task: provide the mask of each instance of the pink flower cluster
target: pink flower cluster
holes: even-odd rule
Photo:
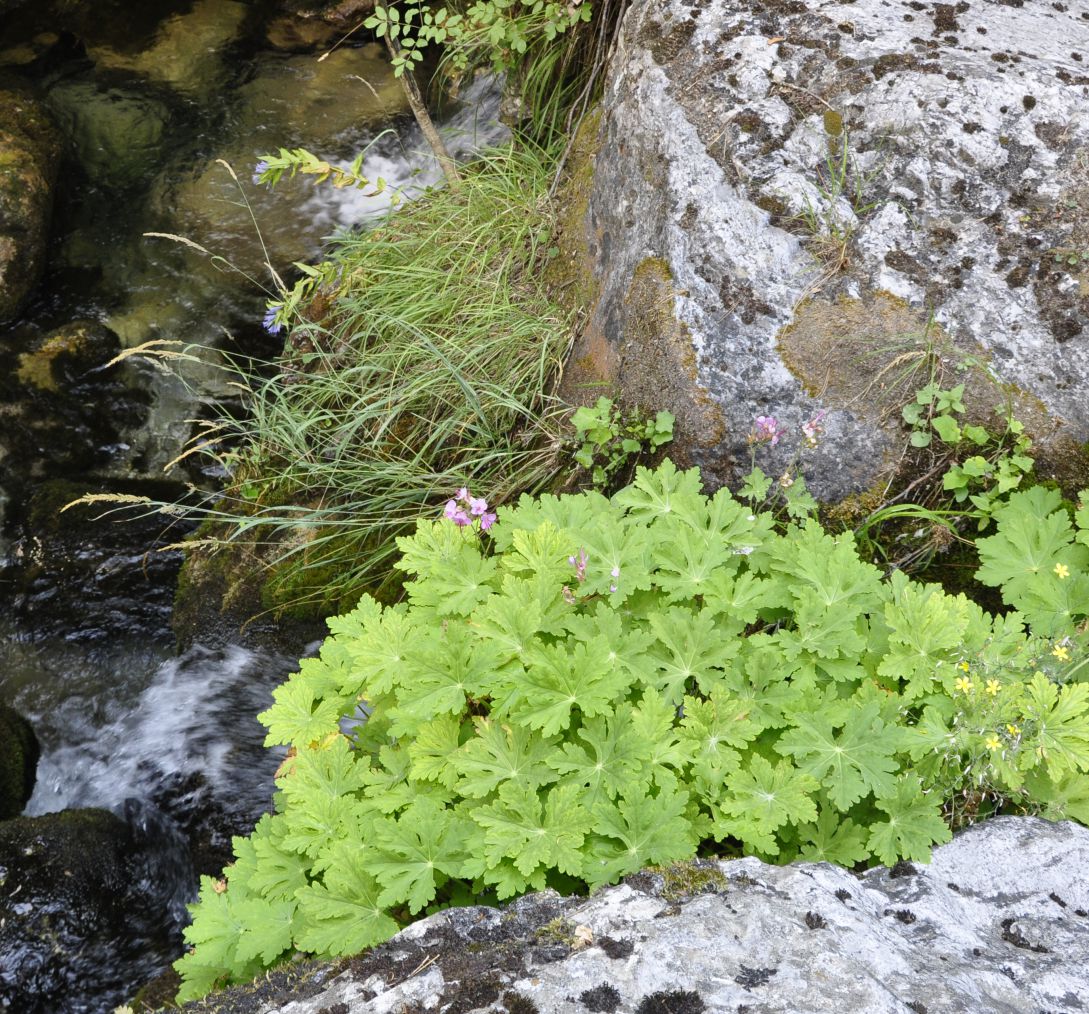
[[[807,444],[812,447],[816,446],[823,431],[823,427],[822,423],[827,411],[823,409],[812,418],[803,424],[801,428]]]
[[[496,513],[488,511],[488,502],[483,498],[472,497],[466,487],[461,487],[454,498],[448,501],[444,510],[444,516],[460,527],[467,527],[472,525],[474,518],[479,518],[481,531],[487,531],[496,520]]]
[[[755,442],[769,442],[773,446],[777,445],[786,430],[774,416],[756,416],[755,421]]]
[[[768,443],[772,446],[776,446],[788,431],[788,427],[783,424],[774,416],[761,416],[756,417],[754,421],[754,428],[749,438],[751,443]],[[821,410],[813,417],[802,424],[801,428],[806,444],[810,447],[815,447],[824,431],[823,422],[827,410]]]

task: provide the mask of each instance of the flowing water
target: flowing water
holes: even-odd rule
[[[57,508],[83,490],[183,492],[187,483],[210,489],[223,476],[189,462],[165,472],[201,419],[232,394],[222,364],[224,354],[271,355],[277,350],[259,326],[276,271],[290,277],[292,262],[317,257],[325,237],[387,212],[386,199],[288,180],[273,190],[253,185],[249,174],[261,153],[301,145],[343,165],[369,144],[365,170],[412,194],[441,176],[406,114],[401,91],[376,43],[335,45],[342,33],[270,12],[271,4],[218,0],[56,0],[52,5],[31,0],[0,16],[0,69],[34,81],[65,137],[46,277],[21,319],[0,326],[0,530],[0,695],[33,722],[43,750],[29,816],[94,805],[112,810],[162,847],[152,875],[176,950],[182,901],[194,893],[194,868],[210,867],[269,804],[273,774],[281,756],[262,747],[263,729],[254,719],[306,645],[290,653],[217,639],[176,656],[168,623],[177,554],[147,551],[185,533],[157,517],[136,525],[58,522]],[[33,391],[15,379],[43,337],[78,320],[106,326],[127,349],[158,339],[201,347],[170,373],[133,359],[108,382],[92,376],[61,393]],[[57,1010],[107,1012],[166,961],[162,953],[125,954],[109,975],[76,975]],[[444,120],[448,141],[461,152],[502,139],[496,87],[478,81]],[[48,1010],[31,994],[13,994],[0,973],[0,1010]]]

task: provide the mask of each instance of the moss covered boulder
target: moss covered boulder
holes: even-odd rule
[[[19,816],[33,792],[39,755],[39,745],[33,729],[28,721],[5,703],[0,702],[0,821]]]
[[[969,410],[987,414],[1009,396],[1037,442],[1038,455],[1068,465],[1081,455],[1083,475],[1068,477],[1074,490],[1089,478],[1080,449],[1089,439],[1089,78],[1089,23],[1082,6],[1013,3],[919,4],[873,0],[768,3],[763,0],[634,0],[626,9],[604,99],[583,229],[586,258],[599,289],[589,325],[564,380],[573,394],[604,378],[630,399],[678,415],[673,457],[702,466],[704,477],[724,482],[748,471],[754,419],[774,415],[787,433],[775,446],[762,445],[757,463],[777,476],[802,452],[804,473],[821,499],[836,500],[883,482],[908,443],[899,408],[934,375],[944,387],[967,382]],[[810,449],[801,425],[822,411],[823,440]]]
[[[25,303],[43,268],[61,145],[56,129],[31,89],[17,78],[0,75],[0,321],[14,317]]]

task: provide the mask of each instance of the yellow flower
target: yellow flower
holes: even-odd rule
[[[955,686],[956,690],[966,693],[970,693],[973,689],[974,685],[971,679],[960,677],[955,682]]]
[[[986,747],[990,750],[998,750],[1001,746],[1001,742],[993,733],[985,742]]]
[[[1066,661],[1070,659],[1069,650],[1065,647],[1061,645],[1057,645],[1052,650],[1051,654],[1060,661]]]
[[[1066,579],[1069,575],[1069,568],[1065,565],[1061,563],[1057,563],[1054,568],[1054,573],[1061,579]]]
[[[970,671],[970,664],[966,661],[961,661],[958,665],[959,668],[966,673]]]
[[[1021,731],[1020,727],[1014,724],[1007,724],[1006,728],[1010,735],[1015,737],[1019,735]]]
[[[1000,683],[994,679],[989,679],[986,684],[986,691],[989,695],[994,696],[998,694],[1000,690]]]

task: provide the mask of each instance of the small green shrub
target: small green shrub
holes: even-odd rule
[[[399,44],[399,49],[392,62],[397,77],[422,61],[426,49],[433,44],[442,44],[446,58],[460,72],[486,59],[497,73],[513,71],[521,57],[539,40],[549,43],[591,17],[591,2],[557,3],[550,0],[479,0],[469,3],[431,7],[410,2],[377,4],[373,13],[363,24],[381,37],[388,36]]]
[[[365,596],[354,611],[333,620],[320,657],[303,661],[262,716],[270,743],[293,747],[279,778],[276,811],[235,844],[237,860],[220,882],[205,877],[187,939],[196,948],[177,963],[187,1000],[229,979],[244,979],[297,950],[322,955],[349,954],[386,939],[419,913],[477,898],[505,898],[548,885],[566,889],[607,884],[648,864],[668,864],[703,851],[854,864],[928,858],[932,844],[950,838],[950,824],[1004,807],[1089,820],[1089,685],[1072,679],[1078,610],[1051,610],[1057,587],[1079,589],[1083,612],[1088,512],[1071,519],[1052,498],[1010,499],[986,555],[986,573],[1046,626],[1029,634],[1019,613],[992,617],[969,600],[860,561],[851,535],[830,536],[812,519],[777,530],[772,514],[756,511],[724,490],[705,498],[697,471],[680,472],[668,461],[616,495],[525,496],[483,535],[479,522],[421,521],[413,536],[398,539],[408,601],[388,608]]]
[[[673,438],[674,415],[666,411],[660,411],[651,417],[636,409],[626,414],[609,398],[601,395],[593,406],[579,406],[572,415],[571,421],[578,447],[574,455],[575,462],[588,472],[595,488],[604,489],[643,452],[652,454]]]
[[[266,326],[292,330],[276,373],[264,380],[238,376],[246,385],[246,414],[221,420],[215,439],[200,442],[232,478],[213,505],[189,513],[223,526],[219,542],[260,546],[277,571],[276,586],[292,590],[290,605],[350,600],[388,578],[395,539],[463,482],[486,486],[497,501],[548,486],[562,470],[555,435],[566,410],[551,393],[570,337],[570,318],[554,304],[539,278],[554,213],[547,195],[556,155],[527,145],[486,150],[467,168],[458,190],[433,190],[403,206],[372,230],[338,236],[326,260],[315,266],[300,265],[304,275],[267,310]],[[286,169],[275,161],[260,170],[268,182]],[[224,444],[238,450],[222,456]]]

